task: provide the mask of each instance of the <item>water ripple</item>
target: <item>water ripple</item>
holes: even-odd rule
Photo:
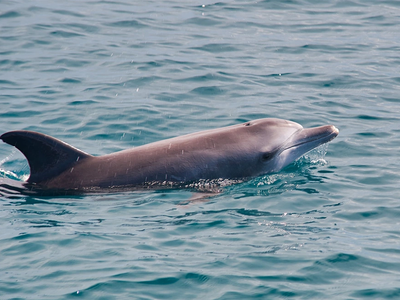
[[[0,144],[0,253],[1,269],[0,293],[11,299],[129,298],[146,299],[208,299],[297,298],[312,299],[373,298],[398,298],[399,256],[398,203],[399,161],[397,157],[400,143],[399,114],[399,1],[372,2],[331,0],[326,2],[308,1],[276,1],[195,3],[148,1],[133,4],[127,1],[104,1],[56,3],[45,1],[31,5],[19,1],[3,2],[0,17],[0,119],[2,132],[24,129],[38,131],[54,136],[95,155],[101,155],[200,130],[236,124],[257,118],[274,117],[290,119],[308,127],[332,123],[340,129],[340,136],[328,147],[309,154],[281,172],[224,187],[223,192],[203,201],[193,202],[191,190],[133,191],[58,197],[21,194],[22,181],[29,176],[29,167],[24,157],[8,145]],[[16,186],[10,185],[11,179],[20,181]]]

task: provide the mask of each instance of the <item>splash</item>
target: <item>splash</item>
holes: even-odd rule
[[[322,166],[327,165],[327,161],[324,158],[327,152],[328,146],[328,144],[324,144],[320,146],[316,148],[315,148],[304,155],[297,160],[296,160],[294,164],[298,166],[304,165],[305,164],[309,164],[314,165],[312,166],[318,165]]]
[[[19,179],[18,175],[11,171],[5,170],[4,169],[0,168],[0,177],[12,179],[16,180],[20,180]]]

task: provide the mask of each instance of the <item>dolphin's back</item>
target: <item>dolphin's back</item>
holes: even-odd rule
[[[0,139],[9,144],[14,146],[21,151],[28,161],[30,168],[30,176],[28,180],[29,183],[40,183],[50,179],[60,174],[69,168],[76,164],[76,162],[92,156],[62,141],[47,135],[30,131],[11,131],[0,136]]]

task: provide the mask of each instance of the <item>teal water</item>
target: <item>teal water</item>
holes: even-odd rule
[[[279,173],[228,187],[222,193],[203,202],[188,202],[193,193],[185,190],[134,192],[58,197],[38,197],[0,191],[0,299],[398,299],[400,295],[400,204],[399,200],[400,98],[400,5],[398,1],[201,1],[42,1],[0,1],[0,132],[23,129],[39,131],[59,138],[91,154],[100,155],[191,132],[235,124],[256,118],[275,117],[296,121],[306,127],[333,124],[340,129],[340,135],[325,148],[316,150]],[[8,145],[0,144],[0,176],[22,180],[30,174],[24,157]]]

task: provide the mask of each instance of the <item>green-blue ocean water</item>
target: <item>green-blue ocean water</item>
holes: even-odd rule
[[[235,124],[256,118],[275,117],[295,121],[306,127],[332,124],[340,129],[340,135],[325,148],[316,150],[279,173],[228,187],[220,194],[201,202],[188,202],[193,193],[184,190],[129,192],[58,197],[36,197],[0,190],[0,299],[398,299],[400,295],[400,162],[400,2],[355,0],[227,1],[9,1],[0,1],[0,132],[22,129],[39,131],[63,140],[91,154],[100,155],[196,131]],[[0,176],[22,180],[30,174],[24,157],[12,147],[2,143],[0,147]]]

